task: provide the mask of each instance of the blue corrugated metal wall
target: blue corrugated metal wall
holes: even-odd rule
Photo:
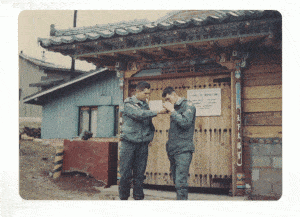
[[[79,106],[100,106],[98,110],[98,118],[97,137],[109,137],[113,136],[114,125],[113,112],[113,105],[120,105],[122,102],[122,96],[120,90],[118,79],[113,72],[110,76],[106,76],[100,81],[92,82],[87,86],[80,86],[80,88],[76,88],[69,94],[65,96],[57,98],[49,102],[43,106],[42,137],[44,139],[62,138],[71,139],[78,136]],[[100,116],[105,113],[105,118]]]

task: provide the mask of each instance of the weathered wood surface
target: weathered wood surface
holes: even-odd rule
[[[282,127],[280,126],[245,126],[244,129],[244,133],[243,135],[248,137],[255,138],[263,138],[280,137],[281,139],[282,135]]]
[[[265,72],[267,73],[248,74],[243,74],[243,87],[252,86],[258,86],[275,85],[281,85],[282,83],[282,76],[281,72],[275,72],[277,73],[270,72]]]
[[[260,86],[244,87],[242,91],[242,98],[245,99],[254,99],[273,98],[281,98],[282,96],[282,85],[270,85],[268,86]]]
[[[259,65],[257,64],[249,65],[251,66],[247,69],[243,71],[243,74],[255,74],[259,73],[274,72],[281,72],[282,70],[282,66],[279,64],[271,64],[265,63],[267,64],[263,64]]]
[[[282,111],[282,99],[280,98],[276,98],[272,99],[255,99],[243,100],[242,105],[243,112],[259,112],[278,111]]]
[[[282,112],[280,111],[278,112],[266,112],[248,113],[244,113],[243,116],[243,125],[246,126],[281,126],[282,124]]]
[[[267,55],[264,55],[260,54],[254,56],[257,58],[252,59],[251,62],[248,67],[244,70],[243,71],[243,86],[249,86],[270,85],[278,85],[282,84],[282,71],[281,54],[279,53],[271,53]]]

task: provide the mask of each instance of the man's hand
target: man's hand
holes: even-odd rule
[[[173,112],[174,110],[174,105],[169,102],[165,102],[163,105],[163,107],[169,111],[169,112]]]
[[[160,114],[164,114],[168,112],[167,109],[163,108],[162,110],[158,110],[157,113]]]

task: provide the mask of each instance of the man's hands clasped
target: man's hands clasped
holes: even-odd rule
[[[167,111],[171,113],[172,112],[174,111],[174,105],[173,104],[169,102],[165,102],[163,105],[163,106]]]

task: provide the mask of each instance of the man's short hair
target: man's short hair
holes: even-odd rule
[[[168,93],[169,95],[173,93],[174,92],[175,92],[174,88],[169,86],[170,87],[166,87],[163,91],[162,96],[164,99]]]
[[[136,89],[142,91],[145,89],[150,89],[151,85],[148,83],[144,81],[141,81],[136,85]]]

